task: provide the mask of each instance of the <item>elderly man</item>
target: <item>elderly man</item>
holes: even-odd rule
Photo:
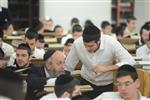
[[[38,100],[38,97],[35,96],[35,91],[38,91],[43,90],[44,85],[47,83],[47,79],[51,78],[55,78],[61,74],[64,73],[64,54],[60,51],[59,51],[52,49],[48,49],[46,53],[44,55],[44,65],[40,67],[35,67],[31,68],[31,69],[28,74],[27,81],[27,98],[25,99],[30,100]]]

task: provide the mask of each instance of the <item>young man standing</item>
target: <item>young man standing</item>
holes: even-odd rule
[[[121,45],[118,41],[109,36],[103,35],[101,35],[100,30],[95,26],[89,26],[84,29],[82,37],[74,41],[73,45],[66,59],[65,64],[65,70],[72,72],[79,61],[80,60],[81,61],[83,65],[81,69],[81,78],[82,76],[81,84],[90,84],[93,88],[94,90],[90,92],[86,93],[88,94],[86,95],[92,99],[96,97],[103,92],[108,91],[112,91],[113,84],[113,72],[111,71],[118,69],[118,67],[124,64],[129,64],[134,65],[135,63],[134,59],[132,57]],[[118,63],[114,64],[114,62],[115,61]]]

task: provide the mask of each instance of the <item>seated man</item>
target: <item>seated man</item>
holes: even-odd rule
[[[54,28],[54,33],[52,33],[53,36],[57,38],[61,38],[63,33],[63,27],[60,25],[56,25]]]
[[[68,35],[62,38],[61,43],[62,44],[63,44],[68,40],[66,39],[73,38],[75,40],[80,37],[82,36],[83,31],[81,25],[77,24],[75,24],[72,28],[72,34],[68,34]]]
[[[140,80],[138,79],[138,75],[135,68],[129,65],[124,65],[120,67],[119,68],[116,76],[116,80],[115,85],[117,86],[118,92],[105,92],[93,100],[149,100],[149,99],[141,95],[140,91],[138,89],[140,86]]]
[[[132,16],[128,18],[127,21],[125,29],[123,32],[123,37],[128,37],[129,36],[136,35],[136,34],[135,30],[137,26],[137,21],[136,17]]]
[[[16,45],[17,48],[19,44],[24,43],[28,44],[31,49],[32,53],[34,52],[35,48],[35,46],[38,36],[37,32],[32,29],[28,29],[25,35],[24,41],[17,41],[17,44],[13,44]],[[9,61],[8,62],[8,66],[10,66],[14,64],[16,57],[16,53],[13,53],[10,57]]]
[[[44,45],[45,45],[44,36],[40,34],[38,34],[38,37],[36,42],[35,47],[33,54],[33,57],[38,58],[43,58],[44,54],[45,54]]]
[[[69,40],[68,38],[66,42],[65,42],[63,50],[65,56],[66,58],[69,53],[73,44],[74,40],[73,38],[69,38]]]
[[[17,70],[22,69],[26,69],[21,72],[25,74],[26,74],[28,69],[29,68],[33,66],[33,65],[34,64],[30,63],[31,57],[31,51],[30,47],[26,44],[23,43],[19,45],[16,50],[16,57],[15,62],[13,66],[9,66],[5,69],[13,71],[18,72]]]
[[[9,44],[5,42],[4,42],[2,38],[0,38],[0,48],[2,49],[6,56],[10,56],[13,52],[14,54],[14,50],[13,46],[12,46]]]
[[[101,29],[103,34],[106,34],[111,36],[116,39],[117,39],[116,34],[112,33],[112,28],[111,24],[107,21],[103,21],[101,24]]]
[[[29,72],[27,78],[27,98],[25,99],[30,100],[37,100],[40,98],[36,96],[36,93],[43,90],[44,85],[46,85],[48,79],[51,78],[55,78],[61,74],[64,73],[64,54],[60,51],[59,51],[52,49],[48,49],[46,53],[44,55],[44,65],[40,67],[32,67]]]
[[[75,79],[71,76],[67,74],[63,74],[59,76],[58,76],[55,82],[55,84],[54,89],[55,93],[52,93],[45,96],[40,99],[41,100],[46,100],[50,99],[63,98],[67,99],[68,97],[68,99],[81,94],[79,85],[79,81]]]
[[[147,38],[146,44],[142,46],[136,50],[136,56],[141,56],[143,60],[148,61],[150,60],[150,33],[149,31],[149,36]]]

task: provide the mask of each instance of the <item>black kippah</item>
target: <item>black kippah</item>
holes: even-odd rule
[[[58,77],[57,78],[55,84],[56,85],[64,85],[69,83],[73,81],[74,80],[72,76],[71,75],[63,74]]]
[[[44,55],[44,61],[45,61],[49,58],[54,54],[56,50],[51,48],[49,48]]]
[[[136,73],[136,70],[133,66],[129,65],[125,64],[127,65],[122,65],[124,66],[119,67],[118,71],[120,72],[121,71],[134,72]]]
[[[82,37],[83,35],[83,40],[86,42],[92,41],[91,40],[99,39],[100,37],[100,31],[97,27],[93,25],[94,26],[89,26],[84,29],[83,33]],[[85,41],[88,40],[89,40],[89,41]]]
[[[73,38],[71,38],[67,39],[67,41],[65,42],[65,46],[68,46],[69,44],[73,44],[74,40]]]

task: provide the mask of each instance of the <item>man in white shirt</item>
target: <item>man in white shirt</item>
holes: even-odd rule
[[[25,35],[25,41],[21,41],[24,43],[28,44],[30,47],[32,51],[32,55],[34,51],[35,50],[35,46],[38,36],[37,32],[32,29],[28,29]],[[10,57],[10,58],[8,62],[8,66],[10,66],[14,65],[16,57],[16,53],[13,53]],[[36,51],[34,54],[37,55],[35,53],[37,53]],[[20,42],[20,44],[21,44],[21,43]]]
[[[146,38],[148,38],[146,42],[146,44],[141,47],[139,47],[136,51],[136,56],[138,56],[143,57],[141,58],[145,61],[149,61],[150,59],[150,34],[149,32],[149,37]]]
[[[64,54],[66,58],[69,53],[73,44],[74,40],[73,38],[69,38],[69,40],[68,38],[64,45],[63,50],[63,52]]]
[[[137,34],[135,32],[135,30],[137,26],[137,21],[135,17],[133,15],[131,18],[130,16],[127,20],[127,25],[123,33],[123,37],[126,37]]]
[[[115,84],[117,86],[118,92],[105,92],[93,100],[150,100],[150,99],[147,98],[141,95],[140,91],[138,89],[140,86],[140,80],[138,79],[138,75],[136,69],[133,67],[129,65],[125,65],[121,66],[118,70],[116,77],[116,81]]]
[[[75,79],[71,76],[67,74],[63,74],[59,76],[58,76],[55,82],[55,84],[54,89],[55,93],[52,93],[45,96],[40,99],[41,100],[45,100],[54,99],[61,98],[65,99],[65,100],[73,97],[81,94],[80,88],[79,85],[79,81]]]
[[[38,58],[43,58],[43,57],[45,53],[44,46],[45,42],[44,44],[45,40],[44,42],[44,36],[40,34],[38,34],[38,37],[36,42],[35,47],[33,54],[33,57]]]
[[[77,24],[75,24],[72,28],[72,33],[67,35],[68,36],[63,37],[61,41],[61,45],[62,43],[64,45],[67,40],[67,39],[71,38],[76,39],[82,36],[82,30],[83,32],[81,25]]]
[[[116,34],[112,33],[112,28],[111,24],[107,21],[103,21],[101,24],[101,29],[103,33],[111,36],[116,39],[117,39]]]
[[[4,52],[6,56],[9,56],[14,53],[14,49],[13,46],[9,45],[11,44],[5,43],[2,39],[1,37],[0,40],[0,47]]]
[[[81,61],[83,65],[81,69],[81,78],[82,76],[81,84],[90,84],[93,88],[94,90],[89,93],[88,91],[87,96],[91,98],[92,99],[99,95],[100,94],[105,91],[112,91],[113,73],[112,71],[117,69],[120,66],[124,64],[129,64],[134,65],[135,63],[134,59],[132,57],[121,45],[118,41],[109,36],[103,35],[101,35],[100,30],[95,26],[89,26],[84,29],[82,37],[74,41],[73,45],[66,59],[65,64],[65,70],[71,72],[74,70],[76,65],[79,61],[80,60]],[[115,61],[118,63],[114,64],[114,62]]]

